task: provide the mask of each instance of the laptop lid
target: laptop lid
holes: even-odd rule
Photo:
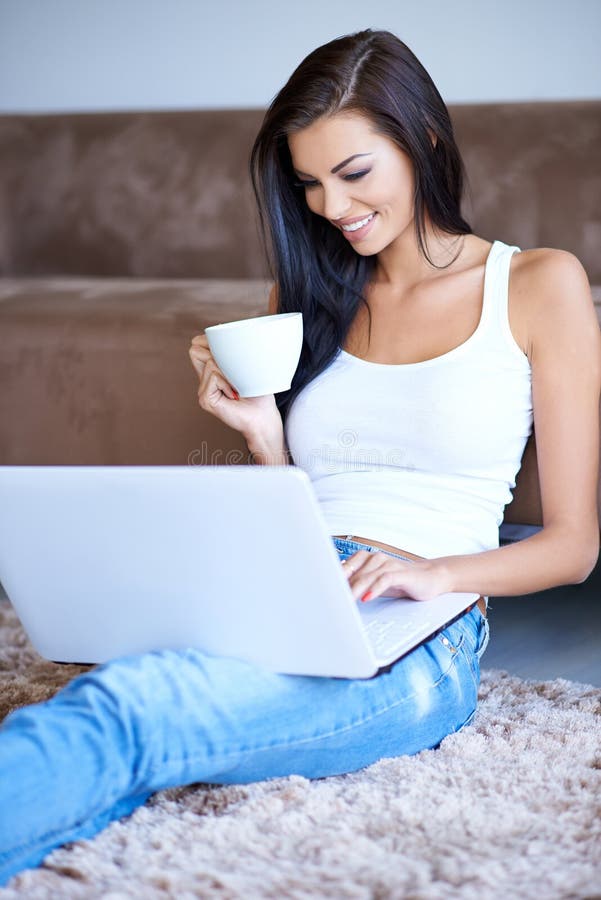
[[[378,657],[363,623],[392,601],[380,601],[361,613],[352,594],[306,473],[297,467],[227,466],[0,466],[0,578],[35,648],[43,657],[64,662],[101,662],[124,655],[158,649],[196,647],[213,654],[242,658],[283,673],[367,678],[465,609],[478,594],[442,595],[452,601],[440,608],[440,621],[430,621],[440,598],[423,603],[397,601],[394,613],[405,607],[429,607],[426,628],[388,653],[392,658]]]

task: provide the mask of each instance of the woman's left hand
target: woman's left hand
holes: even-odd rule
[[[354,597],[366,601],[381,596],[419,600],[429,600],[449,590],[444,572],[436,560],[426,559],[418,559],[407,562],[380,551],[359,550],[342,563]]]

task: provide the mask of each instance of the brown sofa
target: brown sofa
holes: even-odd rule
[[[196,395],[197,379],[188,359],[189,340],[211,323],[265,313],[271,280],[260,247],[255,209],[248,174],[248,155],[264,110],[237,110],[0,116],[0,464],[187,464],[247,462],[246,447],[241,437],[198,408]],[[450,109],[470,182],[464,212],[477,234],[523,247],[560,247],[574,252],[586,268],[601,317],[601,101],[452,105]],[[506,522],[540,522],[535,443],[529,440],[512,503],[506,509]]]

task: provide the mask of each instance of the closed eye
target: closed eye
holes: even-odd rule
[[[296,180],[292,182],[294,187],[305,188],[310,188],[318,185],[318,181],[308,181]],[[348,181],[354,181],[359,179],[368,174],[372,170],[366,170],[356,173],[354,173],[344,176],[344,179]]]

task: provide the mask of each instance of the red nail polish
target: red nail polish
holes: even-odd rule
[[[236,400],[240,400],[240,397],[238,393],[235,389],[232,388],[233,393]]]
[[[361,598],[361,602],[365,602],[371,599],[374,595],[372,591],[367,591]]]

